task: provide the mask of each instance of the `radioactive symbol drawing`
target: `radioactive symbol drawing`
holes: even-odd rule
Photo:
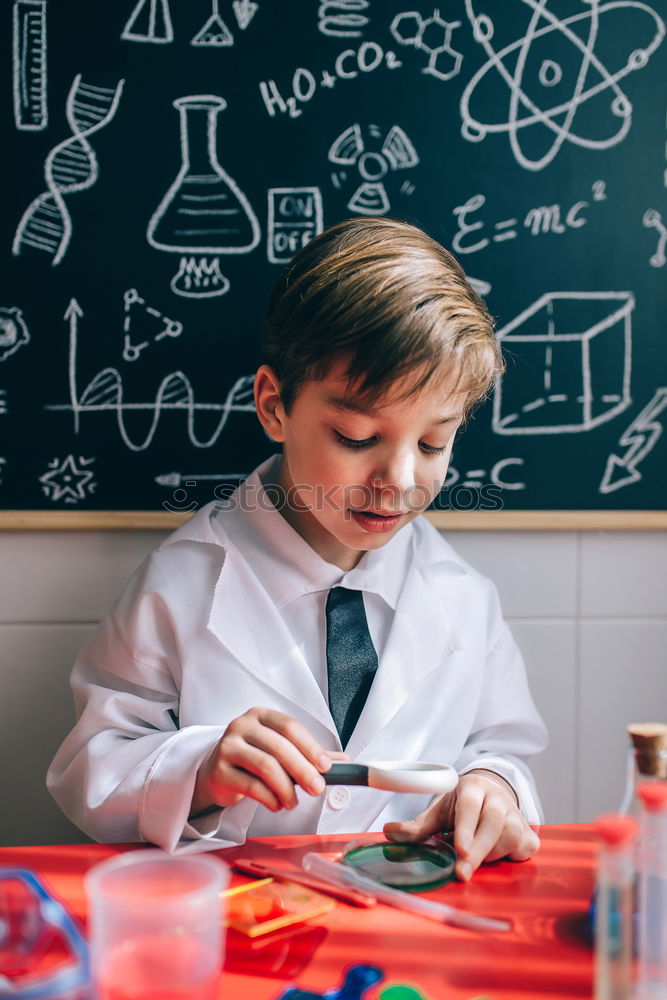
[[[397,125],[392,126],[384,139],[378,125],[367,125],[365,136],[360,124],[356,123],[345,130],[335,139],[328,152],[329,162],[345,167],[355,167],[362,179],[346,206],[351,212],[366,215],[384,215],[390,210],[391,206],[384,180],[393,172],[414,167],[420,162],[417,152],[405,132]],[[332,182],[338,189],[349,178],[346,170],[332,172]],[[411,194],[415,187],[406,180],[400,187],[401,193]]]

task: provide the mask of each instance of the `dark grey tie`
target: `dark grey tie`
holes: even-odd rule
[[[337,727],[343,747],[347,744],[365,703],[377,669],[378,661],[369,630],[361,591],[335,587],[329,593],[326,605],[326,649],[328,676],[328,689],[330,710]]]

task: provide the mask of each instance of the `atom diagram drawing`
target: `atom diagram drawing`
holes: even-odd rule
[[[585,11],[560,19],[548,7],[549,0],[518,0],[532,12],[524,36],[496,51],[492,43],[496,26],[489,15],[476,12],[473,0],[465,0],[465,9],[473,30],[473,36],[487,54],[487,61],[470,80],[461,97],[462,134],[468,141],[479,142],[491,133],[507,133],[513,153],[519,165],[528,170],[539,171],[553,161],[565,141],[589,149],[605,149],[620,143],[628,133],[632,122],[632,105],[618,84],[629,73],[644,68],[665,36],[665,24],[652,8],[634,0],[587,1]],[[626,27],[629,12],[635,19],[637,33],[652,21],[648,43],[628,51],[624,64],[616,68],[606,67],[596,49],[603,22],[613,14],[624,13]],[[600,98],[595,106],[596,128],[609,127],[602,138],[576,133],[576,120],[586,106],[605,92],[609,93],[608,122],[602,120]],[[486,108],[498,103],[487,99],[497,95],[498,75],[507,86],[509,97],[506,120],[494,123],[483,121],[471,112],[471,104]],[[539,130],[551,143],[541,156],[530,155],[526,150],[528,136]],[[555,103],[544,108],[544,95],[551,95]],[[573,75],[571,68],[573,53],[580,58]]]

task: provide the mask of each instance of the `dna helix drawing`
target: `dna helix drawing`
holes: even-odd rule
[[[79,73],[73,80],[66,102],[66,118],[73,134],[55,146],[45,159],[44,174],[47,190],[35,198],[25,211],[17,227],[11,252],[18,257],[26,246],[46,252],[53,257],[52,265],[57,265],[66,253],[72,233],[72,221],[64,197],[89,188],[97,181],[99,173],[97,158],[87,138],[109,123],[115,115],[125,82],[121,79],[113,89],[84,83]]]

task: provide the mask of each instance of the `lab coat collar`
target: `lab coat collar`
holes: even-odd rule
[[[324,560],[291,526],[271,501],[270,485],[278,481],[282,456],[276,455],[265,462],[242,483],[225,510],[222,505],[213,525],[222,527],[234,545],[253,569],[277,607],[281,608],[304,594],[330,590],[336,583],[349,588],[378,594],[392,609],[396,608],[412,546],[412,529],[407,525],[383,547],[367,551],[352,570],[345,572],[339,567]]]
[[[228,551],[216,586],[207,627],[237,660],[264,683],[320,722],[332,734],[336,746],[340,747],[338,734],[326,701],[300,649],[271,597],[238,551],[232,548]],[[354,760],[365,750],[372,760],[372,742],[398,711],[415,687],[437,668],[444,665],[449,655],[459,648],[459,641],[450,626],[436,586],[421,561],[416,560],[406,578],[399,597],[393,622],[374,682],[359,720],[346,748]],[[425,647],[424,635],[433,637]]]
[[[396,612],[370,695],[346,749],[353,758],[364,751],[371,755],[373,738],[386,726],[416,686],[460,646],[450,625],[440,595],[441,589],[430,576],[427,555],[418,551],[413,525],[406,526],[384,547],[366,553],[356,567],[346,573],[321,559],[289,525],[275,508],[248,504],[246,483],[256,492],[258,482],[271,480],[271,459],[243,483],[234,505],[211,504],[174,533],[165,544],[182,539],[224,545],[226,552],[212,601],[207,627],[240,663],[267,685],[320,721],[338,741],[338,734],[324,696],[280,612],[280,607],[300,594],[327,589],[336,584],[380,594]],[[423,636],[433,636],[426,653]],[[459,565],[452,567],[454,577],[460,577]]]

